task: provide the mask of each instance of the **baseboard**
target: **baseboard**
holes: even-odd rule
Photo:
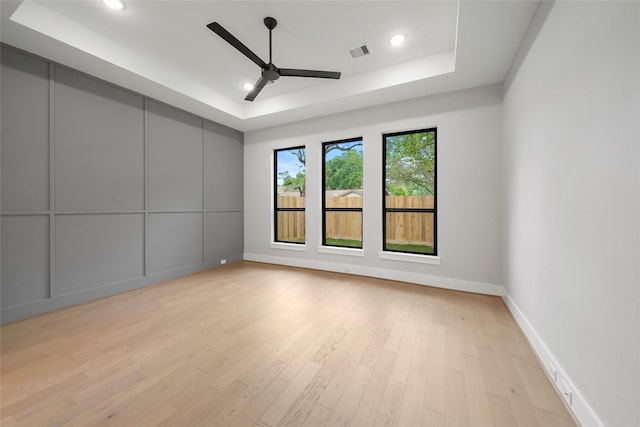
[[[504,291],[502,286],[498,285],[450,278],[396,270],[378,268],[349,264],[326,262],[322,261],[257,254],[245,253],[244,260],[312,269],[358,275],[377,278],[402,281],[422,285],[489,295],[502,296]]]
[[[550,350],[523,313],[507,292],[504,293],[503,299],[521,329],[527,338],[534,351],[545,368],[558,392],[562,395],[561,385],[563,382],[572,390],[572,404],[569,406],[579,423],[584,427],[605,427],[593,409],[589,404]],[[556,371],[556,377],[553,382],[553,375],[551,371],[552,364]]]
[[[41,300],[0,309],[0,323],[5,324],[53,311],[114,295],[134,290],[168,280],[216,267],[221,265],[217,262],[207,262],[156,273],[141,277],[137,277],[93,287],[70,293],[64,294]]]

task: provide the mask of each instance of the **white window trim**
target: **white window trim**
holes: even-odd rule
[[[384,259],[407,262],[427,264],[440,265],[440,257],[436,256],[405,253],[385,251],[380,251],[378,255],[379,259]]]
[[[318,253],[322,253],[342,255],[363,257],[364,253],[363,249],[355,248],[347,248],[327,246],[321,246],[317,248]]]
[[[306,252],[307,248],[306,244],[301,244],[281,242],[275,242],[271,241],[269,245],[271,249],[280,249],[293,251],[297,251]]]

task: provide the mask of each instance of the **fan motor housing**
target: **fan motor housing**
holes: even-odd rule
[[[277,25],[277,21],[275,18],[271,17],[265,17],[263,23],[264,21],[265,26],[270,30],[274,29]]]
[[[262,73],[262,75],[266,80],[273,81],[280,79],[280,75],[275,67],[272,68],[264,69]]]

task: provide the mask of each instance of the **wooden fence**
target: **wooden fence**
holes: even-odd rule
[[[434,243],[434,214],[428,213],[396,212],[387,212],[386,237],[388,243],[401,244],[425,244],[433,247]],[[386,196],[386,204],[387,208],[434,208],[434,196]]]
[[[281,211],[277,213],[278,217],[277,241],[294,242],[300,242],[305,240],[305,211]],[[277,207],[282,208],[305,208],[305,197],[278,196],[277,201]]]
[[[434,227],[433,213],[391,212],[387,215],[387,226],[386,235],[388,243],[433,245]],[[362,216],[360,212],[326,212],[326,223],[327,236],[331,238],[350,240],[362,240]],[[305,217],[304,212],[287,211],[289,212],[278,212],[278,241],[303,241],[305,234]],[[386,196],[387,208],[433,208],[434,200],[433,196]],[[326,199],[326,207],[362,208],[362,197],[330,197]],[[278,207],[285,208],[299,208],[305,206],[305,197],[278,196]]]

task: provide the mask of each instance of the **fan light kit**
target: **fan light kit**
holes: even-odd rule
[[[277,25],[277,20],[271,17],[266,17],[263,22],[269,31],[269,63],[267,63],[260,58],[252,51],[224,28],[218,22],[213,22],[207,25],[207,27],[260,67],[262,70],[261,76],[250,92],[246,95],[245,100],[249,101],[253,101],[267,83],[277,81],[281,76],[292,77],[305,77],[335,79],[340,79],[341,72],[312,70],[277,68],[272,61],[272,31]]]
[[[124,8],[124,4],[119,0],[102,0],[102,2],[110,8],[116,10],[123,10]]]

